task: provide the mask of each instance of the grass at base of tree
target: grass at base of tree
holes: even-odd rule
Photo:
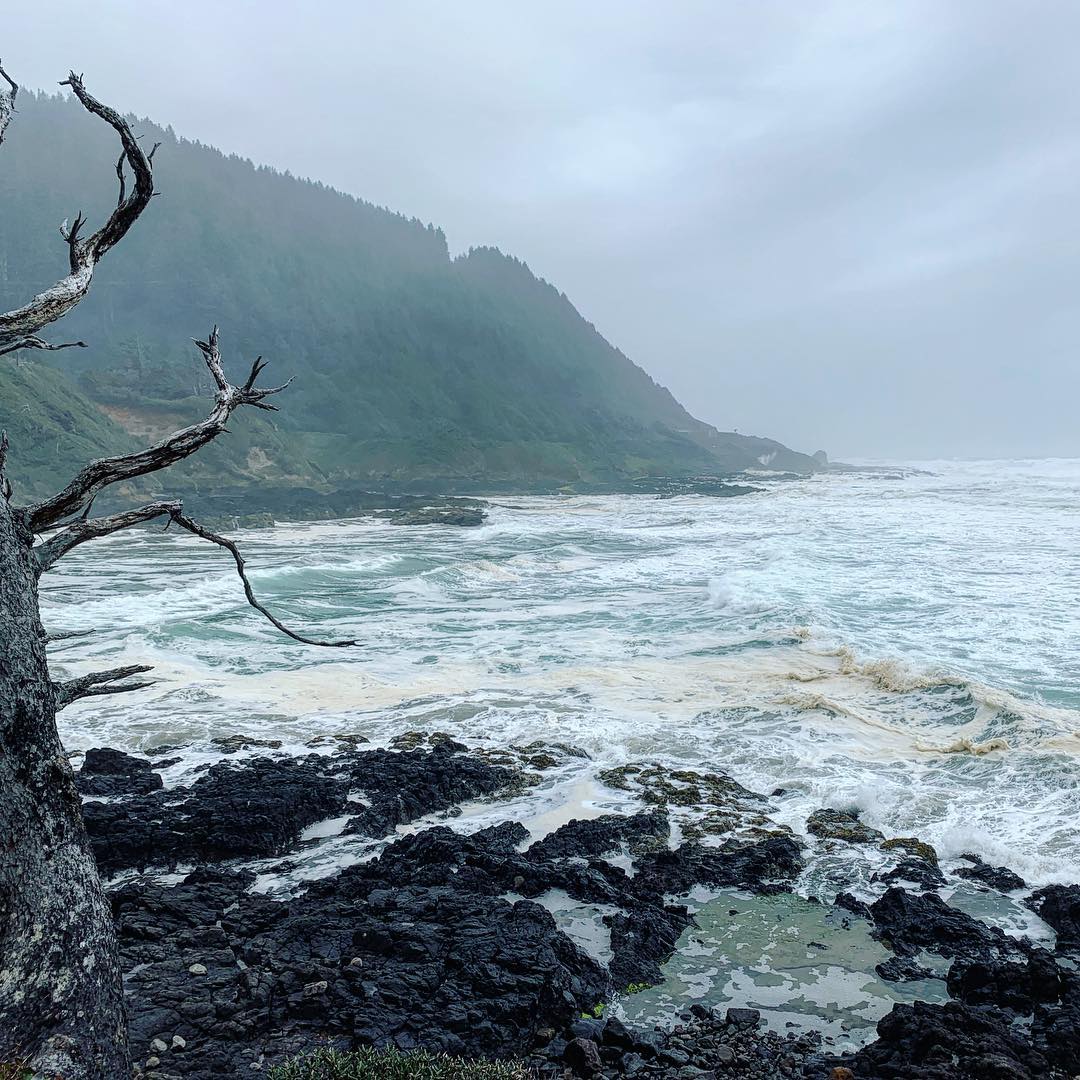
[[[420,1050],[407,1052],[391,1049],[364,1049],[347,1052],[325,1049],[293,1059],[270,1069],[267,1080],[531,1080],[532,1074],[518,1063],[462,1059]]]

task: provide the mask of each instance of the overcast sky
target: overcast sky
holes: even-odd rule
[[[101,98],[221,148],[313,178],[444,227],[453,250],[495,244],[565,291],[586,317],[705,421],[839,457],[1080,456],[1080,81],[1080,5],[1073,0],[883,2],[552,0],[308,0],[168,0],[4,0],[0,56],[23,84],[51,88],[73,65]]]

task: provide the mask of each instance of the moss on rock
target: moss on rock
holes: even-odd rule
[[[914,857],[919,858],[935,866],[939,865],[937,851],[930,844],[913,837],[901,837],[884,840],[879,847],[884,851],[900,850]]]
[[[812,813],[807,821],[807,832],[820,838],[838,840],[850,843],[874,843],[884,840],[884,834],[862,823],[856,812],[824,808]]]

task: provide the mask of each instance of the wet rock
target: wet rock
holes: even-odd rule
[[[874,843],[885,840],[881,832],[863,824],[856,812],[824,808],[812,813],[807,821],[807,830],[810,834],[821,838],[838,840],[850,843]]]
[[[899,850],[904,852],[914,858],[921,859],[936,866],[939,860],[935,849],[929,844],[914,837],[889,838],[881,842],[880,849],[887,852]]]
[[[214,738],[210,741],[226,754],[232,754],[242,750],[255,749],[280,749],[283,741],[274,739],[268,740],[238,734],[230,736]]]
[[[877,1025],[878,1039],[856,1053],[834,1061],[837,1067],[849,1068],[859,1080],[1026,1080],[1054,1076],[1050,1060],[1035,1048],[1022,1029],[1011,1026],[1009,1014],[995,1009],[980,1009],[951,1001],[943,1006],[918,1002],[911,1005],[898,1003]]]
[[[886,873],[875,873],[871,881],[889,884],[897,882],[911,882],[925,889],[934,889],[942,887],[946,884],[946,879],[937,866],[922,859],[907,858]]]
[[[685,1015],[682,1022],[669,1032],[627,1027],[614,1019],[603,1021],[600,1035],[592,1040],[599,1049],[602,1065],[587,1076],[648,1078],[652,1080],[711,1080],[729,1076],[747,1080],[778,1080],[782,1077],[812,1077],[817,1080],[827,1074],[820,1052],[820,1036],[814,1033],[784,1036],[758,1028],[756,1023],[729,1024],[726,1018],[700,1006]],[[564,1043],[557,1044],[525,1062],[534,1068],[538,1077],[562,1077]],[[611,1035],[613,1029],[619,1033],[617,1038]]]
[[[1059,1001],[1036,1005],[1031,1023],[1031,1037],[1036,1048],[1063,1071],[1074,1070],[1080,1060],[1080,973],[1076,969],[1062,966],[1059,971],[1061,990]]]
[[[390,741],[390,745],[394,750],[409,751],[425,748],[446,747],[459,752],[466,750],[464,745],[454,740],[449,733],[438,731],[429,732],[412,730],[395,735]]]
[[[529,850],[531,856],[543,859],[604,855],[618,852],[625,844],[631,852],[640,852],[666,845],[670,831],[667,814],[662,809],[630,815],[606,815],[599,818],[569,822],[532,845]]]
[[[859,900],[851,894],[846,892],[841,892],[836,895],[834,902],[835,907],[849,912],[861,918],[872,919],[872,916],[869,905],[864,902]]]
[[[893,886],[870,907],[876,934],[899,956],[913,957],[923,948],[945,957],[979,959],[999,956],[1019,959],[1023,954],[1019,945],[996,927],[991,927],[948,905],[934,893],[914,894]]]
[[[189,788],[138,797],[121,803],[86,803],[83,815],[99,867],[107,873],[126,867],[143,868],[152,865],[174,866],[181,862],[212,861],[242,857],[258,857],[278,854],[298,839],[301,829],[336,812],[345,802],[348,790],[344,781],[326,772],[326,762],[309,759],[276,760],[259,759],[241,764],[225,762],[213,766]]]
[[[668,896],[702,885],[768,894],[788,889],[802,866],[801,844],[789,834],[729,837],[716,846],[688,841],[672,852],[666,848],[668,814],[684,813],[682,799],[746,800],[714,773],[662,773],[651,811],[571,823],[525,849],[529,832],[513,820],[466,835],[438,825],[395,840],[378,854],[283,901],[250,892],[252,873],[199,869],[171,888],[132,880],[110,893],[129,991],[133,1051],[139,1061],[159,1056],[167,1073],[191,1080],[250,1074],[317,1043],[345,1048],[363,1044],[417,1046],[468,1056],[525,1056],[540,1080],[562,1078],[569,1066],[580,1076],[650,1080],[822,1078],[849,1067],[859,1080],[965,1080],[985,1076],[1052,1076],[1080,1057],[1080,976],[1039,947],[1009,938],[938,899],[892,887],[871,907],[841,894],[836,906],[872,919],[873,932],[898,954],[881,966],[901,978],[924,977],[915,959],[923,948],[950,958],[949,1006],[900,1007],[881,1021],[879,1041],[853,1057],[824,1059],[817,1037],[763,1031],[757,1010],[728,1009],[722,1017],[696,1003],[670,1033],[638,1028],[613,1018],[581,1017],[631,983],[655,982],[691,917],[685,906],[665,903]],[[131,826],[164,837],[167,853],[232,850],[237,829],[261,838],[248,847],[291,849],[301,822],[352,812],[359,831],[383,836],[401,822],[501,790],[518,774],[437,734],[418,733],[410,751],[343,751],[333,756],[221,763],[188,788],[127,797]],[[603,905],[613,956],[606,969],[572,942],[538,900],[555,889],[581,903]],[[1042,889],[1033,899],[1068,942],[1075,894]],[[634,874],[603,857],[630,852]],[[902,850],[929,875],[934,866],[899,844]],[[348,802],[360,790],[370,807]],[[213,814],[226,815],[227,829],[214,825]]]
[[[729,1008],[726,1012],[726,1023],[737,1026],[748,1026],[755,1027],[760,1021],[760,1013],[758,1010],[746,1008]]]
[[[611,787],[636,793],[644,803],[657,806],[725,808],[735,810],[759,810],[761,805],[767,801],[764,796],[748,790],[725,773],[673,769],[657,764],[631,763],[599,773],[599,778]]]
[[[446,810],[460,803],[491,795],[512,783],[516,776],[511,770],[490,764],[467,752],[464,746],[450,739],[438,740],[433,736],[429,738],[430,752],[398,753],[382,750],[360,752],[346,757],[343,766],[351,786],[362,789],[371,804],[350,820],[344,831],[378,837],[387,835],[398,826],[430,813]]]
[[[76,775],[76,786],[84,797],[104,797],[146,794],[161,789],[164,783],[150,761],[108,748],[98,748],[86,751],[82,768]]]
[[[1068,886],[1052,885],[1038,890],[1027,900],[1027,905],[1057,932],[1057,951],[1068,953],[1080,952],[1080,885],[1074,884]]]
[[[886,981],[895,982],[913,981],[934,978],[934,972],[927,968],[917,963],[910,957],[893,956],[886,961],[877,964],[875,970],[879,977]]]
[[[178,751],[186,749],[186,744],[162,744],[145,750],[146,756],[151,758],[164,757],[175,754]]]
[[[514,773],[469,754],[459,744],[445,742],[428,751],[410,753],[376,750],[283,759],[264,758],[215,764],[190,787],[150,793],[117,803],[87,802],[83,812],[94,853],[102,871],[264,857],[281,854],[297,841],[303,829],[322,820],[356,811],[345,830],[381,838],[398,825],[496,791],[513,781]],[[356,789],[364,791],[368,807],[349,800]]]
[[[637,873],[635,881],[660,893],[683,893],[700,884],[716,887],[742,887],[761,893],[784,891],[786,886],[780,883],[790,881],[802,867],[802,844],[791,836],[776,836],[764,840],[742,843],[732,842],[721,848],[706,847],[695,843],[684,844],[674,851],[664,850],[649,853],[636,861]]]
[[[991,866],[975,855],[966,854],[961,857],[974,865],[957,868],[953,873],[958,877],[975,882],[1002,892],[1009,892],[1025,888],[1026,884],[1022,878],[1007,868]]]
[[[593,1074],[602,1070],[604,1064],[597,1045],[592,1040],[578,1037],[571,1040],[567,1045],[563,1054],[564,1059],[578,1077],[592,1078]]]
[[[412,510],[390,511],[375,515],[387,518],[391,524],[403,526],[434,525],[441,525],[463,527],[473,527],[482,525],[487,515],[482,509],[474,507],[451,507],[431,507]]]
[[[652,904],[639,902],[633,904],[629,914],[606,915],[603,921],[610,931],[613,956],[609,964],[609,971],[616,987],[659,983],[662,979],[662,965],[672,955],[681,934],[692,922],[692,917],[685,906]]]
[[[971,1005],[990,1004],[1027,1014],[1032,1014],[1038,1004],[1057,1003],[1063,990],[1062,976],[1052,954],[1045,950],[1033,947],[1026,958],[1019,960],[1005,960],[987,959],[975,961],[957,960],[950,968],[947,979],[948,991],[952,997]]]
[[[316,748],[324,746],[356,747],[371,742],[365,735],[352,733],[329,735],[318,735],[304,743],[309,748]]]
[[[121,949],[128,975],[132,1043],[137,1055],[164,1029],[184,1038],[184,1076],[194,1078],[244,1074],[250,1054],[277,1059],[324,1038],[342,1037],[346,1042],[425,1046],[458,1054],[504,1055],[534,1044],[538,1031],[561,1027],[570,1016],[611,994],[608,975],[558,930],[549,911],[525,899],[514,903],[449,887],[402,886],[367,863],[364,874],[332,885],[323,881],[295,900],[276,901],[244,891],[249,880],[239,875],[195,875],[173,888],[132,883],[113,896]],[[205,974],[194,982],[187,973],[186,957],[197,946]]]

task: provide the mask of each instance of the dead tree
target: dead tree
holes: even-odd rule
[[[274,410],[268,399],[285,388],[256,386],[265,363],[257,358],[244,385],[232,385],[225,375],[216,327],[205,340],[196,342],[217,389],[209,417],[139,452],[95,461],[85,466],[61,492],[31,505],[17,505],[7,473],[8,439],[0,434],[0,1063],[24,1061],[37,1075],[75,1080],[117,1080],[131,1075],[121,973],[110,910],[87,838],[72,772],[57,732],[56,712],[82,697],[125,692],[146,686],[144,664],[103,671],[60,682],[51,679],[38,601],[38,578],[75,547],[137,524],[160,518],[230,552],[249,602],[285,634],[308,644],[342,646],[352,641],[318,641],[291,632],[255,599],[238,546],[189,518],[179,501],[155,502],[109,516],[90,517],[94,496],[111,485],[145,476],[189,456],[223,432],[232,413],[244,406]],[[78,305],[88,292],[96,265],[124,236],[153,198],[153,149],[145,153],[123,117],[93,97],[73,72],[65,83],[89,113],[110,125],[120,140],[118,203],[106,222],[92,234],[81,212],[60,230],[68,250],[69,274],[19,308],[0,314],[0,355],[27,349],[56,350],[84,345],[81,341],[50,343],[39,334]],[[14,112],[18,87],[0,67],[0,143]]]

